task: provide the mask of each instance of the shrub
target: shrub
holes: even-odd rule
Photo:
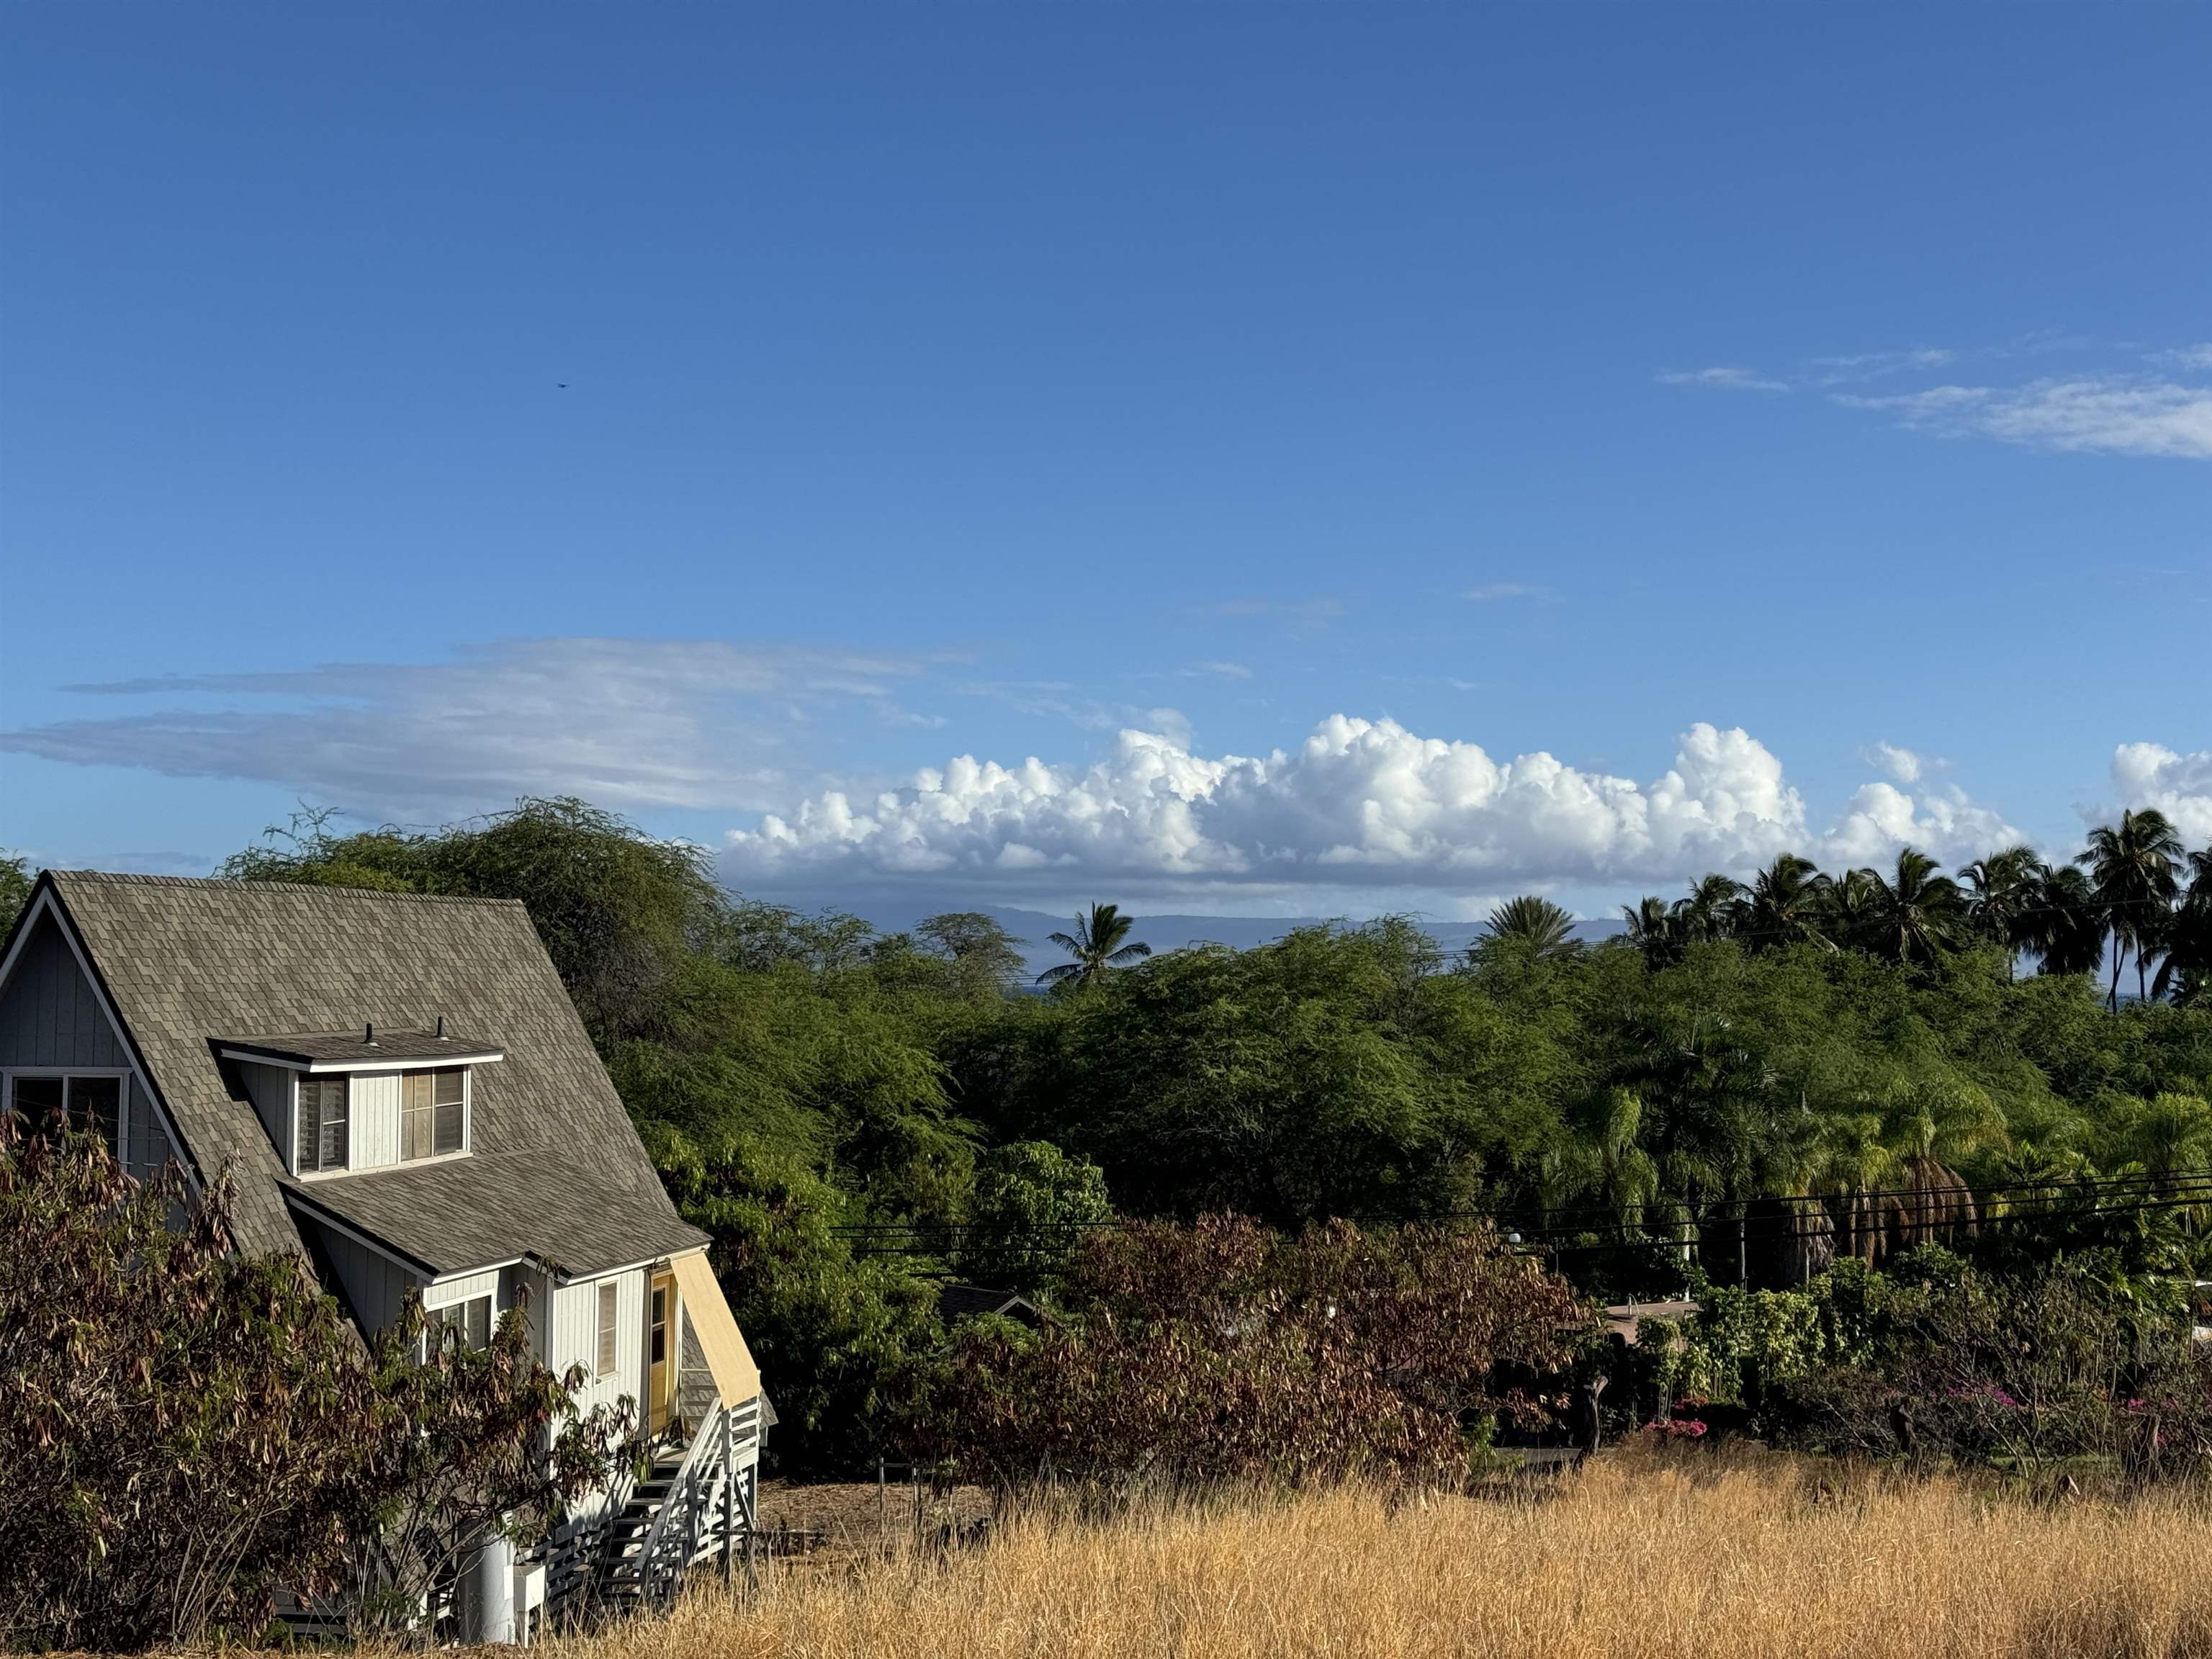
[[[967,1476],[1017,1484],[1048,1473],[1096,1480],[1152,1473],[1178,1481],[1259,1480],[1292,1484],[1361,1474],[1391,1481],[1457,1484],[1499,1413],[1536,1413],[1540,1381],[1562,1368],[1589,1316],[1565,1281],[1503,1249],[1490,1231],[1364,1232],[1340,1221],[1291,1239],[1242,1218],[1215,1217],[1188,1225],[1149,1222],[1086,1241],[1062,1287],[1066,1315],[1033,1337],[981,1326],[963,1330],[929,1380],[904,1438],[917,1457],[949,1462]]]
[[[488,1351],[445,1349],[418,1363],[419,1309],[371,1352],[297,1256],[247,1257],[231,1249],[226,1182],[191,1202],[176,1171],[145,1185],[124,1176],[96,1139],[24,1136],[13,1117],[0,1114],[0,1644],[128,1650],[259,1632],[281,1589],[309,1596],[384,1590],[383,1609],[417,1607],[425,1581],[497,1521],[526,1531],[605,1473],[599,1444],[618,1425],[605,1413],[579,1424],[567,1390],[532,1358],[521,1316],[511,1311]]]

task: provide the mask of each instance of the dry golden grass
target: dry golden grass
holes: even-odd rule
[[[555,1644],[561,1659],[993,1659],[1004,1656],[1277,1659],[1277,1656],[1637,1656],[1640,1659],[1975,1656],[2212,1656],[2212,1508],[2196,1497],[2034,1504],[1948,1480],[1915,1480],[1769,1456],[1708,1452],[1686,1455],[1616,1454],[1543,1493],[1398,1505],[1354,1490],[1292,1499],[1154,1505],[1108,1523],[1036,1512],[1011,1522],[988,1546],[938,1562],[866,1562],[848,1571],[780,1573],[748,1604],[702,1593],[673,1616]]]

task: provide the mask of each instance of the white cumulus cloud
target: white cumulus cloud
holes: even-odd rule
[[[1201,757],[1182,734],[1124,729],[1106,757],[1086,768],[1049,764],[1034,757],[1012,766],[965,756],[867,799],[830,790],[728,836],[725,861],[737,882],[762,887],[891,881],[925,875],[939,884],[1118,884],[1119,890],[1419,889],[1460,894],[1559,884],[1667,884],[1711,868],[1745,872],[1786,849],[1868,862],[1909,840],[1949,860],[2017,837],[2001,818],[1951,789],[1911,796],[1885,782],[1862,790],[1829,836],[1809,833],[1803,804],[1777,757],[1747,732],[1698,723],[1679,738],[1672,766],[1649,782],[1579,769],[1540,750],[1500,761],[1474,743],[1420,736],[1395,721],[1335,714],[1322,721],[1297,748],[1261,756]]]
[[[2165,815],[2192,848],[2212,845],[2212,750],[2181,753],[2153,742],[2124,743],[2117,748],[2112,765],[2112,781],[2119,805],[2130,808],[2154,808]],[[2104,814],[2091,814],[2092,821],[2102,821]]]

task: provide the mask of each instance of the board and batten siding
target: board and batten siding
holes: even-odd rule
[[[236,1062],[240,1079],[261,1122],[288,1169],[294,1158],[292,1114],[292,1073],[282,1066],[250,1062]]]
[[[52,915],[41,914],[31,927],[5,987],[0,988],[0,1066],[122,1069],[131,1065],[128,1051]]]
[[[398,1322],[408,1292],[421,1284],[420,1279],[387,1257],[336,1230],[302,1219],[303,1231],[310,1229],[363,1334],[373,1336]]]
[[[556,1376],[564,1375],[570,1365],[581,1365],[586,1380],[574,1393],[580,1413],[586,1415],[601,1405],[611,1406],[626,1396],[641,1411],[645,1395],[644,1356],[646,1273],[642,1268],[560,1285],[556,1291],[548,1365]],[[616,1368],[608,1376],[596,1375],[599,1286],[610,1279],[617,1285]]]
[[[0,1071],[15,1067],[57,1068],[82,1067],[89,1072],[131,1072],[131,1054],[52,915],[43,914],[30,927],[5,985],[0,987]],[[159,1174],[175,1154],[149,1096],[132,1075],[122,1092],[118,1157],[128,1174],[143,1180]]]
[[[354,1073],[349,1080],[350,1168],[356,1170],[372,1169],[395,1164],[400,1161],[400,1115],[401,1086],[398,1073]]]

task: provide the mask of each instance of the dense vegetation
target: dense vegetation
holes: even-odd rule
[[[951,1273],[1028,1287],[1050,1281],[1087,1223],[1236,1211],[1291,1231],[1331,1217],[1380,1221],[1497,1213],[1599,1293],[1654,1292],[1692,1273],[1795,1285],[1843,1256],[1874,1262],[1934,1236],[1959,1243],[1993,1187],[2040,1192],[2081,1177],[2201,1170],[2212,1161],[2212,849],[2185,854],[2162,818],[2142,811],[2095,834],[2081,861],[2052,867],[2015,850],[1946,877],[1919,854],[1832,878],[1786,857],[1744,885],[1711,876],[1674,904],[1644,900],[1623,939],[1586,945],[1547,900],[1514,900],[1466,958],[1448,960],[1407,920],[1308,928],[1249,951],[1204,947],[1137,957],[1126,919],[1107,909],[1079,920],[1063,986],[1026,995],[1013,943],[988,915],[956,914],[890,936],[839,914],[807,915],[726,894],[697,848],[652,839],[580,802],[552,800],[445,830],[336,836],[312,820],[230,860],[229,876],[507,896],[526,901],[680,1206],[717,1236],[720,1269],[778,1398],[782,1456],[815,1468],[873,1455],[913,1358],[941,1343],[931,1279]],[[2174,1272],[2197,1254],[2191,1213],[2169,1206],[2075,1242]]]
[[[11,1114],[0,1114],[0,1645],[15,1650],[183,1648],[261,1635],[283,1590],[343,1597],[357,1622],[410,1624],[427,1588],[495,1528],[529,1540],[577,1493],[605,1480],[609,1454],[629,1431],[628,1414],[605,1408],[580,1421],[570,1394],[579,1377],[557,1378],[533,1358],[524,1314],[510,1310],[485,1348],[425,1339],[425,1319],[412,1298],[400,1324],[366,1346],[296,1255],[244,1255],[230,1248],[228,1188],[220,1183],[190,1207],[188,1224],[173,1228],[186,1188],[175,1171],[144,1185],[125,1176],[96,1137],[25,1133]]]

